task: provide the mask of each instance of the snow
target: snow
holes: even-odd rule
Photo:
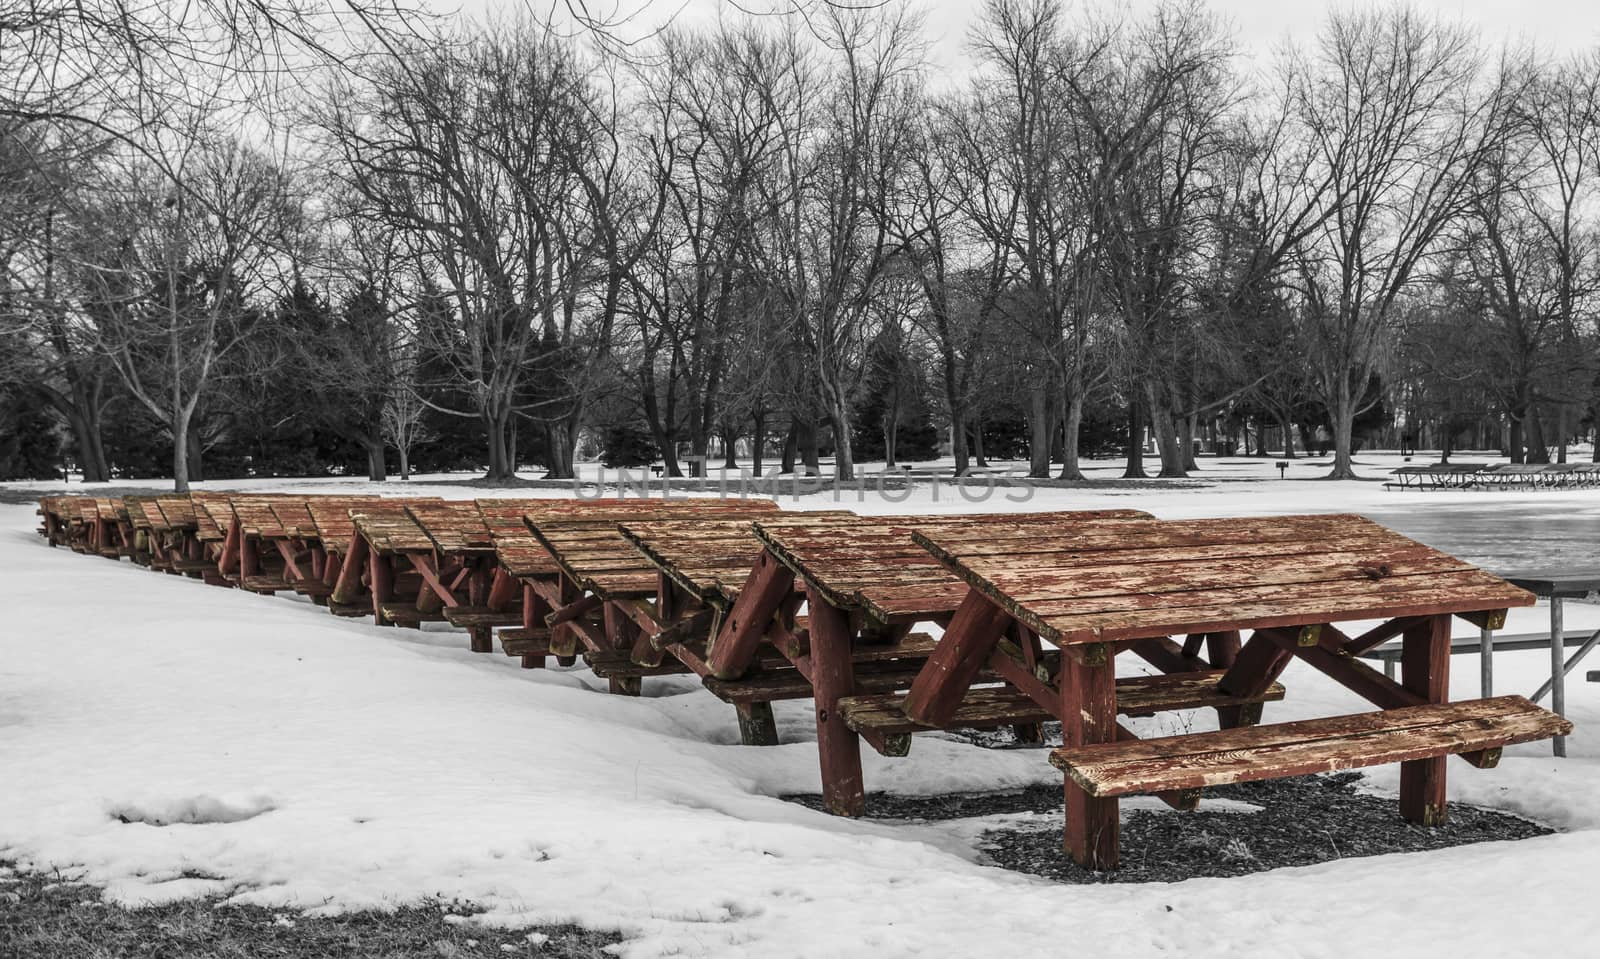
[[[520,670],[511,658],[470,654],[460,632],[388,630],[330,616],[296,597],[263,598],[45,547],[35,534],[32,506],[0,506],[0,570],[12,601],[0,629],[0,856],[104,886],[113,900],[132,904],[211,894],[278,909],[320,913],[428,900],[473,902],[488,910],[470,921],[495,924],[571,923],[622,932],[625,956],[1027,955],[1083,949],[1105,957],[1258,955],[1589,956],[1600,939],[1600,914],[1577,903],[1600,875],[1600,738],[1586,732],[1600,717],[1600,686],[1570,681],[1567,711],[1578,727],[1563,761],[1544,743],[1512,747],[1493,771],[1451,765],[1451,798],[1526,814],[1561,831],[1543,838],[1155,886],[1065,886],[983,865],[975,843],[984,828],[1007,817],[937,824],[839,820],[776,797],[818,788],[810,703],[777,704],[782,747],[740,747],[732,710],[687,678],[647,681],[645,698],[612,697],[588,670]],[[1206,465],[1202,487],[1035,490],[1028,501],[972,503],[921,486],[903,501],[822,494],[784,502],[785,508],[850,508],[878,514],[1138,506],[1165,518],[1358,510],[1427,541],[1498,568],[1583,560],[1600,529],[1600,491],[1401,493],[1374,484],[1279,481],[1269,462],[1239,460]],[[914,796],[1060,782],[1040,750],[982,750],[949,737],[920,736],[906,759],[863,755],[868,787]],[[1365,709],[1356,697],[1297,662],[1284,676],[1290,697],[1267,708],[1273,722]],[[1547,652],[1499,653],[1496,690],[1529,692],[1548,676]],[[434,480],[384,484],[383,492],[471,498],[491,491]],[[365,481],[261,481],[217,487],[367,490]],[[1456,658],[1452,696],[1477,696],[1477,661]],[[1600,629],[1600,607],[1567,604],[1568,629]],[[1146,731],[1209,726],[1210,716],[1136,720]],[[1508,630],[1543,629],[1546,609],[1513,610]],[[1371,789],[1393,794],[1398,767],[1369,770]],[[1248,816],[1248,803],[1214,804]],[[1390,460],[1367,456],[1375,476]]]

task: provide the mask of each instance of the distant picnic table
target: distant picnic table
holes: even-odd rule
[[[1404,466],[1391,471],[1392,480],[1385,483],[1385,488],[1424,491],[1450,489],[1563,489],[1586,488],[1600,485],[1600,463],[1510,464],[1461,463]]]

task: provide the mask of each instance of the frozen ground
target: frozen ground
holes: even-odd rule
[[[930,824],[838,820],[775,797],[817,789],[808,704],[779,704],[780,748],[739,747],[730,709],[685,679],[655,681],[638,701],[607,696],[587,670],[522,671],[504,657],[470,655],[460,633],[390,631],[331,617],[298,599],[249,596],[42,546],[29,505],[0,506],[0,574],[13,601],[0,628],[0,857],[80,875],[126,903],[219,893],[267,906],[333,911],[434,898],[475,900],[492,923],[569,922],[622,932],[626,955],[808,956],[1025,955],[1083,950],[1098,956],[1594,955],[1600,916],[1582,903],[1600,875],[1600,740],[1587,730],[1600,718],[1600,685],[1569,685],[1570,759],[1553,760],[1545,743],[1512,748],[1495,771],[1451,765],[1451,799],[1509,809],[1562,830],[1551,837],[1155,886],[1063,886],[983,865],[974,845],[983,821]],[[1204,484],[1191,488],[1037,489],[1026,502],[968,502],[948,489],[840,502],[866,512],[927,512],[1139,506],[1165,518],[1342,510],[1363,512],[1433,544],[1501,569],[1594,561],[1600,493],[1397,493],[1376,483],[1299,481],[1322,471],[1298,462],[1283,481],[1262,461],[1202,460]],[[948,738],[922,737],[904,760],[865,755],[868,787],[912,796],[1059,781],[1039,750],[983,750]],[[1291,696],[1268,710],[1273,721],[1360,710],[1363,704],[1314,672],[1294,665],[1284,678]],[[1495,662],[1500,691],[1531,691],[1548,673],[1546,653],[1502,653]],[[489,491],[421,480],[384,490],[466,497]],[[1476,696],[1476,660],[1456,659],[1454,696]],[[367,483],[277,481],[223,486],[355,489]],[[1600,628],[1600,608],[1571,605],[1570,626]],[[1514,611],[1510,630],[1542,629],[1545,610]],[[1398,769],[1372,770],[1372,789],[1393,790]],[[833,497],[819,493],[784,506],[832,508]],[[1366,469],[1377,476],[1393,457],[1372,456]]]

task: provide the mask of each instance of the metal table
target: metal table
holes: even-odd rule
[[[1565,678],[1600,641],[1600,630],[1594,631],[1569,659],[1565,657],[1564,605],[1566,600],[1600,604],[1600,569],[1569,569],[1556,569],[1500,571],[1499,575],[1510,582],[1550,602],[1550,636],[1551,678],[1530,697],[1536,703],[1548,693],[1551,697],[1551,708],[1556,714],[1565,715]],[[1492,684],[1492,631],[1483,629],[1481,663],[1484,695],[1489,695]],[[1566,755],[1565,737],[1555,737],[1553,741],[1554,755],[1562,757]]]

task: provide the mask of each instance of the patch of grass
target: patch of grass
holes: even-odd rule
[[[0,863],[0,956],[4,959],[116,959],[141,956],[164,959],[346,959],[603,959],[605,947],[620,941],[618,936],[566,925],[514,930],[481,928],[463,919],[474,911],[470,905],[409,907],[391,912],[359,912],[317,919],[290,911],[224,905],[217,899],[191,900],[140,909],[127,909],[104,901],[98,889],[44,874],[18,871],[10,863]]]

